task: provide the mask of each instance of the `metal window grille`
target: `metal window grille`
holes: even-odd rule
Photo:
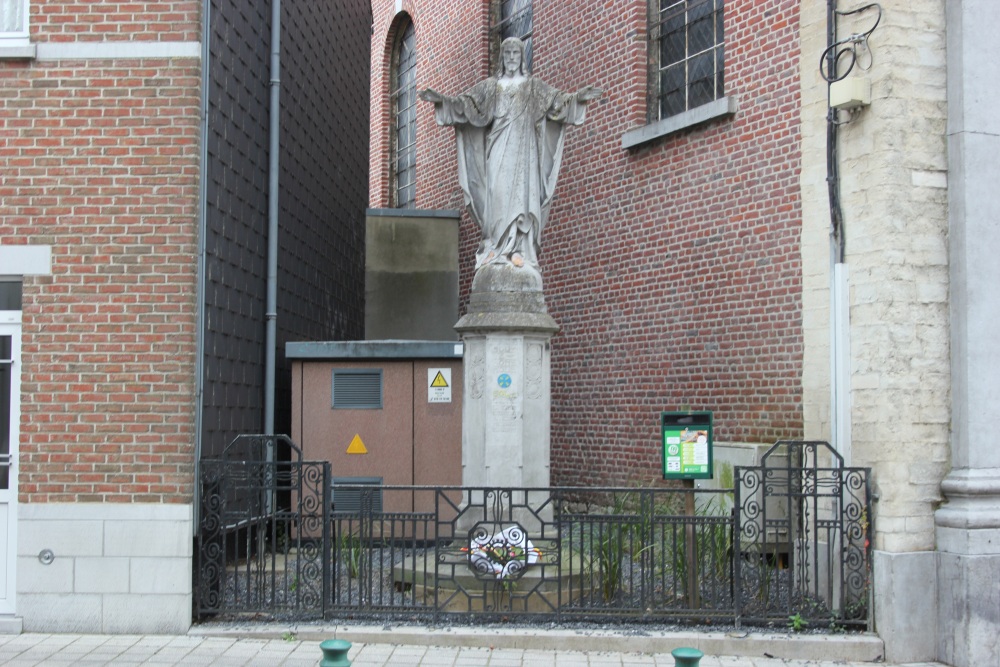
[[[398,208],[415,208],[416,109],[416,63],[415,32],[412,22],[407,22],[406,26],[402,29],[394,51],[391,72],[391,92],[390,97],[392,113],[391,140],[391,157],[392,206]]]
[[[333,370],[332,389],[332,407],[336,409],[381,409],[383,405],[383,385],[381,369]]]
[[[531,72],[533,51],[532,46],[533,22],[532,0],[500,0],[494,15],[494,25],[492,31],[494,36],[495,54],[494,65],[499,63],[499,44],[508,37],[516,37],[522,40],[525,46],[525,66]]]
[[[651,45],[651,89],[652,93],[651,120],[657,120],[675,115],[721,98],[724,94],[724,49],[723,0],[655,0],[650,33]]]
[[[27,36],[28,32],[28,0],[0,0],[0,36],[7,37]]]

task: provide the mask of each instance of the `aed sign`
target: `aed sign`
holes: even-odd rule
[[[712,424],[712,412],[663,412],[661,416],[661,429],[663,453],[663,479],[709,479],[713,477]]]
[[[428,403],[448,403],[452,402],[452,381],[451,368],[428,368]]]

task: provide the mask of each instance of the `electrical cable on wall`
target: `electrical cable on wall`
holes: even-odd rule
[[[849,116],[845,121],[840,120],[838,110],[829,105],[829,86],[846,78],[856,66],[866,71],[871,68],[873,61],[872,53],[868,43],[869,38],[881,21],[882,7],[877,3],[870,3],[848,11],[836,10],[836,0],[828,0],[828,45],[820,59],[820,74],[828,84],[827,179],[829,195],[831,220],[831,241],[836,262],[843,263],[846,251],[840,195],[839,158],[837,154],[837,126],[853,120],[856,111],[848,111]],[[877,13],[874,23],[864,32],[854,33],[842,39],[837,39],[837,18],[863,13],[874,8]]]
[[[868,44],[868,39],[880,23],[882,15],[882,7],[876,3],[871,3],[853,10],[842,12],[834,9],[836,16],[847,16],[860,13],[873,8],[877,10],[877,14],[874,24],[867,31],[860,33],[854,33],[847,37],[830,44],[821,56],[820,65],[820,72],[825,81],[831,83],[842,80],[850,74],[856,64],[862,69],[866,71],[872,66],[872,54]],[[850,61],[845,70],[841,73],[841,59],[846,56],[850,56]],[[867,64],[861,64],[858,53],[867,53]]]

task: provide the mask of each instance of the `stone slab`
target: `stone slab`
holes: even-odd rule
[[[939,553],[937,570],[938,584],[937,606],[939,611],[939,625],[937,659],[957,667],[995,667],[1000,664],[1000,588],[997,584],[1000,579],[1000,555],[985,556]]]
[[[806,660],[830,662],[882,662],[884,651],[882,639],[870,633],[841,635],[813,635],[784,633],[669,631],[647,630],[638,625],[619,631],[606,630],[472,627],[456,627],[336,625],[325,624],[309,625],[296,624],[293,629],[298,639],[308,641],[334,637],[362,644],[391,644],[448,647],[476,647],[500,649],[587,651],[630,653],[669,654],[673,649],[686,646],[700,649],[708,656],[772,657],[776,660]],[[291,628],[286,625],[232,625],[211,623],[193,627],[188,634],[195,636],[235,638],[276,638]]]
[[[927,592],[934,589],[937,578],[937,556],[936,552],[894,553],[874,551],[873,559],[875,628],[885,643],[885,659],[891,662],[906,663],[935,660],[937,656],[936,632],[938,617],[937,599]]]

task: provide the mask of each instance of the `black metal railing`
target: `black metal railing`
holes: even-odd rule
[[[484,488],[339,484],[332,493],[330,463],[302,461],[291,442],[292,462],[225,458],[201,463],[201,516],[195,581],[196,616],[256,614],[281,621],[347,617],[505,620],[512,617],[550,622],[615,619],[746,624],[788,622],[789,617],[847,627],[868,627],[871,515],[867,469],[844,468],[836,454],[820,443],[783,443],[773,446],[758,467],[736,468],[734,489],[646,488]],[[352,498],[339,509],[332,498]]]

